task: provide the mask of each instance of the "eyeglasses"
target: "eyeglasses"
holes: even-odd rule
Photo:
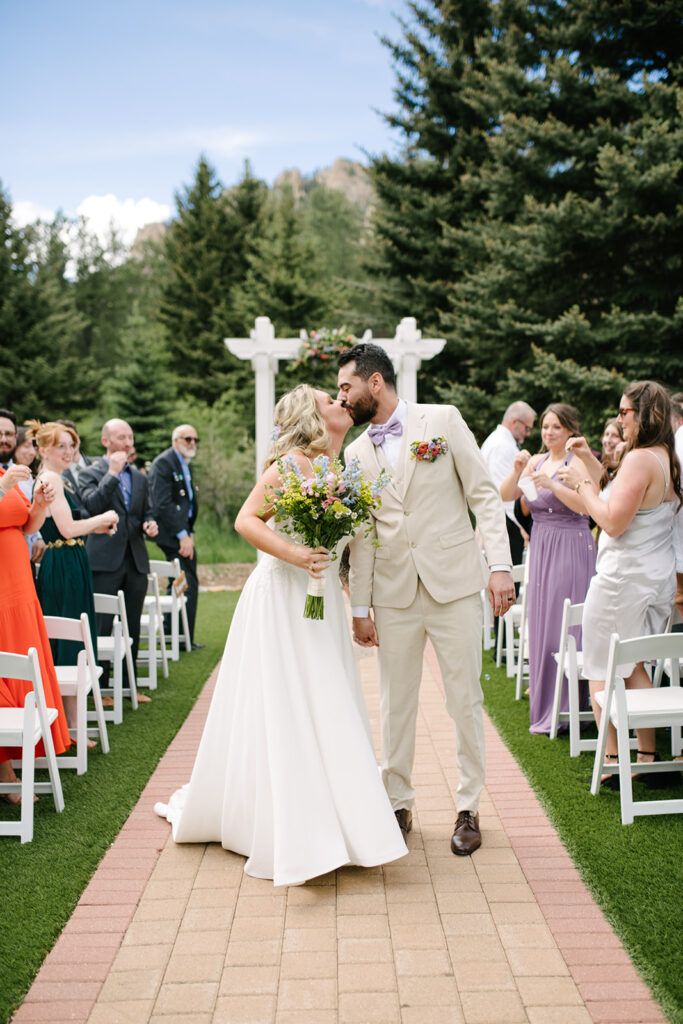
[[[635,409],[632,407],[621,408],[621,406],[617,412],[616,419],[623,418],[630,412],[635,412]]]
[[[529,434],[533,428],[533,427],[529,425],[522,420],[518,418],[517,421],[522,427],[524,429],[525,435]]]
[[[199,444],[201,440],[197,437],[193,436],[180,436],[179,439],[187,443],[192,443]]]
[[[0,438],[13,438],[17,436],[16,431],[0,431]]]

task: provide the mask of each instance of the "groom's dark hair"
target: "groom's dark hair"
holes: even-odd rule
[[[373,373],[380,373],[386,384],[395,390],[396,386],[396,380],[393,365],[386,351],[379,346],[371,343],[362,342],[350,349],[341,353],[338,359],[338,366],[341,367],[355,361],[355,372],[363,381],[367,381]]]

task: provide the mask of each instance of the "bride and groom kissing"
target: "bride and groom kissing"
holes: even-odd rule
[[[411,404],[397,398],[392,362],[381,347],[363,342],[339,356],[338,399],[302,384],[281,398],[275,409],[276,435],[267,467],[236,518],[235,529],[264,553],[238,601],[190,782],[154,809],[172,823],[175,842],[216,842],[246,857],[245,872],[282,884],[299,884],[347,864],[373,866],[405,856],[415,794],[411,781],[424,643],[430,638],[439,662],[447,709],[455,724],[458,778],[452,852],[468,856],[481,844],[477,807],[484,783],[485,761],[481,686],[481,588],[487,586],[494,614],[503,614],[515,600],[503,507],[472,435],[455,407]],[[358,458],[364,478],[374,480],[384,468],[391,478],[373,515],[373,537],[360,532],[350,540],[350,587],[354,641],[362,647],[378,647],[382,751],[381,776],[377,769],[368,719],[349,635],[341,589],[330,573],[324,583],[325,619],[317,621],[301,617],[308,577],[323,578],[331,560],[327,550],[291,542],[263,500],[280,484],[277,459],[289,455],[307,477],[316,455],[338,455],[351,424],[371,424],[345,451],[346,459]],[[486,551],[487,574],[467,508],[472,511]]]

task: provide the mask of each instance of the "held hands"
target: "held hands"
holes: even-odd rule
[[[31,471],[27,466],[19,465],[11,465],[0,479],[0,490],[5,493],[12,489],[16,484],[22,481],[31,479]]]
[[[304,545],[292,545],[294,557],[293,564],[306,570],[313,578],[317,579],[321,578],[330,565],[330,558],[328,549],[324,547],[311,548]]]
[[[363,647],[368,647],[379,646],[378,636],[373,619],[369,615],[366,617],[354,617],[352,621],[353,639],[356,644]]]

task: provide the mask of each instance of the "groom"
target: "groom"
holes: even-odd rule
[[[455,406],[413,405],[397,398],[393,366],[385,351],[374,344],[362,343],[339,356],[338,395],[356,424],[370,423],[370,428],[346,449],[346,460],[358,456],[364,476],[374,479],[384,467],[392,478],[373,517],[379,548],[360,534],[352,541],[350,583],[354,640],[363,647],[379,646],[379,666],[383,780],[405,838],[411,828],[414,791],[411,782],[424,644],[430,637],[439,661],[448,711],[455,723],[459,783],[456,794],[457,819],[450,845],[454,854],[469,855],[481,845],[477,807],[484,783],[485,757],[480,678],[482,617],[480,591],[488,582],[468,511],[472,511],[487,554],[489,598],[495,614],[503,614],[515,600],[515,589],[509,570],[511,564],[503,505],[472,435]],[[413,457],[412,449],[422,442],[432,442],[429,458]]]

